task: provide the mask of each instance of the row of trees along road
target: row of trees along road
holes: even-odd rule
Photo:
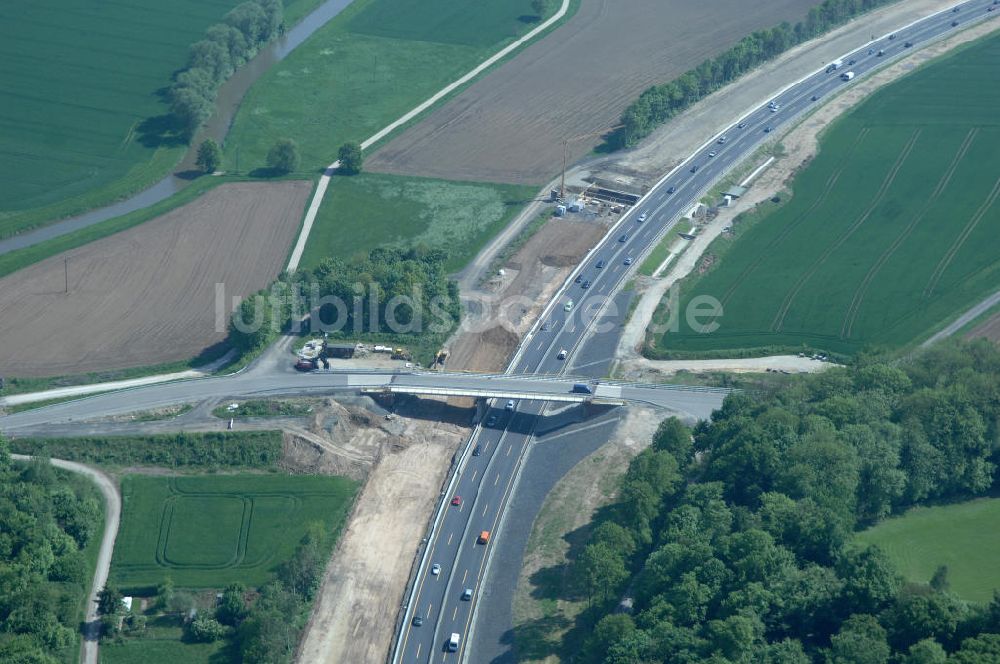
[[[673,81],[648,88],[623,112],[620,122],[623,126],[611,139],[619,148],[633,145],[667,120],[738,77],[796,45],[820,35],[862,13],[895,0],[825,0],[821,5],[811,8],[806,18],[794,25],[784,22],[775,27],[754,32],[723,53],[702,63]]]
[[[83,550],[98,534],[103,512],[98,491],[88,479],[53,467],[44,459],[28,463],[12,461],[5,439],[0,438],[0,663],[57,664],[75,659],[83,604],[89,588],[91,574]]]
[[[618,501],[596,515],[588,541],[569,566],[576,597],[589,605],[563,640],[564,653],[575,661],[614,664],[674,663],[903,664],[1000,662],[1000,595],[987,606],[966,602],[947,592],[947,570],[941,568],[929,585],[905,582],[881,550],[852,544],[852,532],[916,504],[971,498],[989,493],[996,483],[1000,426],[1000,350],[986,341],[942,347],[896,365],[860,357],[852,368],[833,369],[764,395],[732,394],[714,416],[691,432],[675,419],[663,421],[649,448],[633,459],[621,483]],[[619,613],[619,600],[626,595],[634,600],[633,610]]]

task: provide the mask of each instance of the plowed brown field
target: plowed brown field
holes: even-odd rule
[[[560,171],[564,140],[613,127],[624,108],[651,84],[671,80],[755,30],[801,19],[818,0],[769,0],[753,4],[738,0],[583,0],[577,14],[566,23],[489,74],[379,150],[365,163],[369,170],[451,179],[536,184],[546,182]],[[575,162],[601,141],[598,137],[569,142],[569,162]]]
[[[245,183],[222,185],[185,206],[126,231],[61,254],[0,279],[0,375],[27,377],[64,375],[148,365],[191,358],[226,337],[216,329],[215,301],[216,283],[224,284],[229,306],[232,295],[245,295],[265,287],[280,271],[297,231],[312,183],[290,182]],[[64,259],[68,259],[69,293],[65,292]]]

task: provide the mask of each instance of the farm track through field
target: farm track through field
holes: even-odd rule
[[[772,331],[780,332],[788,312],[792,304],[805,285],[834,252],[838,250],[868,219],[885,196],[915,145],[923,129],[917,129],[903,148],[898,158],[886,176],[872,201],[865,210],[840,237],[837,241],[827,248],[820,257],[796,282],[784,299],[772,323]]]
[[[865,127],[860,131],[836,170],[831,173],[818,197],[798,216],[783,229],[740,274],[725,293],[721,301],[723,305],[727,303],[736,290],[756,269],[770,254],[770,250],[777,246],[782,241],[803,222],[824,202],[835,186],[841,175],[850,162],[855,150],[871,129]]]
[[[932,293],[946,270],[973,231],[995,202],[1000,194],[1000,178],[998,178],[988,197],[968,222],[963,230],[953,243],[949,250],[937,265],[924,291],[924,295],[929,297]]]
[[[905,228],[872,266],[855,292],[851,303],[845,316],[840,335],[842,339],[849,338],[853,332],[853,327],[868,290],[871,284],[883,266],[909,236],[919,223],[926,215],[932,205],[939,197],[950,182],[959,164],[964,158],[979,131],[977,127],[969,131],[950,164],[944,173],[933,191],[919,211]]]

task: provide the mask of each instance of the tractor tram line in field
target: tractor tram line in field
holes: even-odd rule
[[[883,266],[910,235],[914,229],[926,216],[932,205],[937,201],[941,194],[947,187],[959,165],[966,155],[976,136],[979,132],[979,128],[974,128],[969,131],[948,167],[934,189],[917,214],[913,216],[910,222],[872,266],[855,292],[851,303],[845,316],[841,332],[841,338],[849,338],[853,332],[853,327],[869,287]]]

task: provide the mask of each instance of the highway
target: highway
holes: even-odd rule
[[[843,65],[838,70],[821,69],[784,89],[715,136],[687,160],[668,174],[613,228],[564,285],[522,343],[508,371],[512,374],[558,374],[601,334],[618,334],[624,313],[604,308],[641,260],[720,177],[784,127],[843,86],[850,85],[861,76],[902,56],[908,50],[957,28],[952,23],[967,23],[998,15],[1000,11],[986,12],[993,0],[979,0],[960,4],[957,12],[947,10],[860,46],[843,57]],[[409,664],[420,662],[478,661],[466,645],[491,542],[504,534],[496,531],[517,476],[518,467],[531,438],[532,426],[544,406],[536,402],[516,403],[513,411],[495,407],[484,418],[494,424],[476,429],[468,446],[474,453],[463,454],[450,491],[445,494],[417,574],[412,600],[407,606],[392,661]],[[447,644],[452,633],[459,636],[458,652],[451,652]],[[480,532],[490,531],[490,544],[479,543]],[[840,75],[853,71],[852,80],[844,81]]]

